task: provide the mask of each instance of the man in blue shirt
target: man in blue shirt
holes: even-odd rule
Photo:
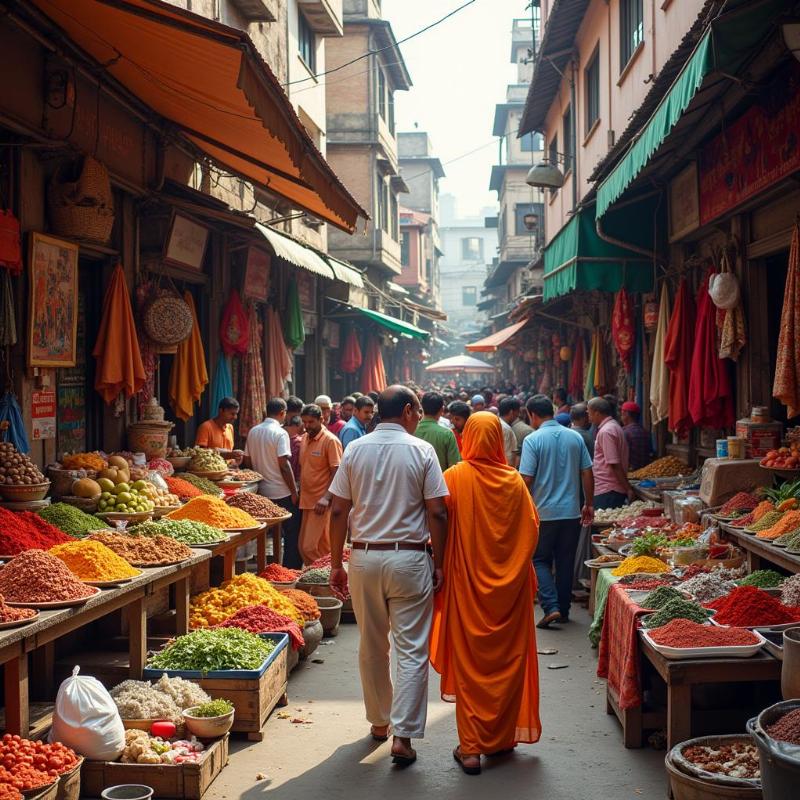
[[[368,426],[374,416],[375,404],[372,398],[368,396],[361,396],[356,400],[353,414],[339,433],[339,438],[342,444],[344,450],[346,450],[348,445],[353,441],[366,435]]]
[[[536,626],[544,629],[554,622],[568,622],[570,609],[575,557],[582,525],[590,525],[593,520],[594,483],[591,458],[583,440],[577,432],[556,422],[553,417],[553,406],[549,398],[538,394],[527,402],[527,408],[535,431],[523,440],[519,470],[531,492],[540,517],[539,540],[533,559],[538,581],[538,600],[545,614]],[[581,484],[585,498],[583,508],[579,505]]]

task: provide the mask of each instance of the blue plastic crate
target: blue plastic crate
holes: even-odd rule
[[[205,673],[198,670],[188,670],[160,669],[145,667],[143,671],[143,680],[158,680],[164,673],[170,677],[178,677],[195,680],[202,679],[259,679],[276,659],[281,651],[289,646],[289,636],[285,633],[264,633],[258,634],[261,638],[276,641],[276,647],[258,670],[218,670]]]

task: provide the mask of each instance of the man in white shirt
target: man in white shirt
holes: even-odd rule
[[[432,619],[433,595],[444,585],[443,566],[448,517],[444,500],[448,492],[435,451],[430,444],[413,436],[422,413],[418,397],[405,386],[393,385],[379,395],[378,411],[381,421],[374,432],[349,444],[329,490],[333,498],[331,528],[331,587],[340,593],[348,590],[348,573],[343,569],[342,556],[349,520],[353,547],[349,567],[349,588],[360,631],[359,661],[364,701],[373,739],[388,740],[390,726],[394,737],[391,750],[394,764],[407,767],[417,759],[410,739],[423,737],[427,715],[428,643]],[[391,686],[389,634],[397,655],[396,686]],[[433,546],[433,565],[425,547],[430,534]]]
[[[259,485],[259,494],[268,498],[292,514],[292,518],[282,524],[283,542],[283,565],[297,570],[304,565],[298,548],[301,516],[298,506],[298,492],[291,464],[291,447],[289,435],[283,427],[287,412],[287,404],[282,398],[276,397],[267,402],[267,415],[264,421],[250,430],[246,440],[244,464],[264,476]]]

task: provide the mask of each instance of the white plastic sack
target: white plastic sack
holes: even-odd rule
[[[57,695],[51,731],[49,737],[50,742],[59,741],[91,760],[116,761],[122,753],[125,745],[125,730],[115,702],[102,684],[94,677],[78,675],[80,667],[75,666],[71,677],[62,682]]]

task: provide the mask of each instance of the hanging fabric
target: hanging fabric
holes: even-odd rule
[[[575,401],[584,390],[584,364],[585,360],[584,349],[584,334],[579,330],[576,335],[573,350],[573,359],[569,382],[568,391]]]
[[[179,344],[170,374],[169,383],[169,395],[170,403],[177,417],[185,421],[194,415],[194,404],[199,401],[208,382],[208,376],[202,339],[193,297],[188,290],[183,296],[190,308],[193,320],[192,332],[189,338]]]
[[[633,319],[632,306],[627,290],[623,286],[616,294],[612,315],[611,333],[613,341],[626,373],[631,373],[631,359],[634,347],[635,332]]]
[[[223,310],[220,325],[220,341],[224,354],[228,356],[247,354],[250,334],[248,316],[237,289],[232,289],[228,300]]]
[[[305,331],[302,312],[297,284],[295,279],[291,278],[287,291],[286,310],[286,315],[284,321],[284,338],[287,346],[293,351],[303,344],[305,337]]]
[[[242,406],[240,418],[239,430],[240,436],[246,436],[251,429],[263,421],[266,412],[267,398],[264,373],[262,343],[262,327],[255,306],[251,305],[248,316],[250,346],[243,359],[243,381]]]
[[[269,397],[279,397],[284,396],[286,382],[291,374],[292,368],[292,357],[285,343],[278,313],[271,306],[267,306],[267,321],[265,333],[267,360],[267,379],[266,384]]]
[[[230,397],[234,395],[230,364],[230,359],[221,351],[218,356],[211,389],[211,409],[213,414],[218,408],[221,400],[226,397]]]
[[[669,296],[666,281],[662,286],[656,326],[656,333],[650,379],[650,407],[651,421],[652,427],[668,418],[670,409],[670,373],[665,361],[665,350],[670,313],[669,308]]]
[[[125,276],[121,265],[117,265],[113,273],[104,299],[102,316],[93,355],[96,360],[95,388],[102,396],[106,404],[112,404],[121,392],[127,399],[140,391],[147,378],[142,360]]]
[[[340,367],[341,371],[346,374],[351,374],[357,372],[363,362],[362,353],[355,328],[351,328],[348,334],[342,353]]]
[[[4,269],[0,271],[0,346],[11,347],[17,343],[17,332],[13,289],[10,272]]]
[[[586,401],[595,396],[595,389],[594,385],[597,357],[597,332],[592,332],[592,341],[588,367],[586,371],[586,379],[583,392]]]
[[[597,344],[595,359],[594,380],[594,390],[599,395],[605,394],[609,389],[609,384],[606,369],[605,345],[601,331],[597,330],[595,333]]]
[[[787,419],[800,415],[800,224],[796,223],[792,234],[779,335],[776,362],[776,367],[772,393],[774,397],[787,407]]]
[[[668,428],[681,436],[688,434],[692,424],[688,404],[688,395],[694,331],[694,304],[690,295],[686,280],[682,278],[678,291],[665,338],[665,363],[670,370],[669,383],[669,399]]]
[[[362,392],[366,394],[371,391],[382,392],[387,386],[387,381],[381,349],[379,336],[374,334],[369,335],[365,358],[362,367],[362,376],[361,380]]]
[[[640,409],[644,409],[644,361],[645,339],[643,319],[640,317],[636,326],[636,334],[633,361],[633,399],[639,405]]]
[[[23,268],[20,223],[10,210],[0,211],[0,267],[16,275],[20,274]]]
[[[719,357],[737,361],[746,343],[746,335],[745,318],[742,303],[741,294],[738,290],[738,281],[735,285],[736,292],[730,288],[729,293],[733,304],[727,303],[722,307],[715,301],[717,306],[716,315],[716,323],[719,330]],[[716,285],[719,289],[721,276],[734,277],[730,262],[727,248],[722,252],[720,267],[720,272],[716,277]]]
[[[28,453],[30,448],[22,413],[15,396],[12,392],[6,391],[0,398],[0,423],[9,423],[4,432],[0,426],[0,441],[10,442],[21,453]]]

